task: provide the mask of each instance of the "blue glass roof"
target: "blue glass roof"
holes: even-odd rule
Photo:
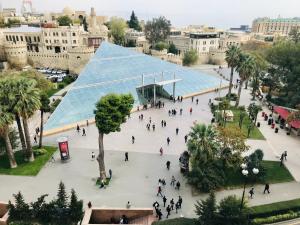
[[[49,119],[45,127],[45,131],[50,130],[90,119],[94,117],[93,111],[95,107],[95,103],[103,96],[109,93],[130,93],[134,96],[136,105],[140,104],[138,98],[136,88],[142,85],[142,75],[144,75],[144,85],[153,83],[155,78],[157,82],[164,80],[173,80],[175,73],[176,79],[183,79],[176,84],[176,95],[186,95],[192,93],[199,92],[206,89],[218,87],[220,84],[220,79],[211,75],[209,75],[171,63],[159,59],[154,57],[139,53],[133,50],[116,45],[107,42],[103,42],[100,47],[81,73],[71,89],[70,89]],[[172,85],[167,85],[163,87],[169,94],[172,94]]]

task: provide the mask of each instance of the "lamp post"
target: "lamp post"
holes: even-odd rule
[[[241,203],[240,207],[240,211],[242,211],[244,200],[245,195],[245,191],[246,187],[247,179],[249,172],[247,166],[247,164],[243,163],[241,165],[242,173],[243,177],[244,175],[244,182],[243,191]],[[260,172],[259,171],[257,168],[253,168],[252,171],[253,174],[256,175]]]

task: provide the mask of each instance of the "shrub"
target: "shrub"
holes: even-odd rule
[[[64,84],[68,85],[69,84],[70,84],[75,81],[77,77],[75,76],[66,76],[63,80]]]
[[[57,99],[51,104],[50,108],[50,112],[53,113],[54,112],[56,108],[59,104],[61,101],[61,99]]]
[[[254,225],[267,224],[271,224],[283,221],[289,220],[300,217],[300,212],[295,212],[291,211],[289,212],[284,214],[276,215],[264,218],[256,218],[252,221]]]
[[[59,83],[58,85],[58,89],[63,89],[65,86],[65,84],[63,83]]]
[[[246,111],[246,110],[245,106],[240,106],[239,105],[238,110],[242,111]]]
[[[161,51],[165,49],[168,49],[169,47],[167,43],[163,42],[159,41],[161,42],[156,43],[154,47],[155,49],[156,50]]]
[[[33,149],[33,152],[35,157],[38,156],[44,155],[47,154],[47,150],[45,149]]]
[[[226,94],[226,98],[230,99],[232,101],[236,101],[237,99],[237,94],[233,93],[229,94],[231,95]]]
[[[187,51],[184,55],[183,61],[183,65],[188,66],[195,64],[198,60],[198,53],[194,50],[189,50],[191,51]]]

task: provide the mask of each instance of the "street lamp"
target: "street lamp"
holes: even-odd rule
[[[243,203],[244,203],[245,189],[246,187],[247,179],[249,172],[247,168],[247,164],[246,163],[242,163],[241,166],[242,170],[242,174],[244,177],[244,182],[243,191],[241,203],[240,207],[240,211],[242,211]],[[253,174],[256,175],[259,173],[259,169],[255,168],[253,168],[252,171]]]

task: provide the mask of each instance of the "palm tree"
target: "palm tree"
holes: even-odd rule
[[[222,114],[223,114],[224,127],[226,126],[227,118],[226,109],[227,111],[230,107],[230,101],[228,99],[224,99],[223,101],[219,103],[219,109],[224,111],[223,112]]]
[[[200,160],[203,165],[210,162],[215,158],[217,149],[217,144],[215,140],[216,136],[216,134],[211,125],[207,126],[204,124],[197,124],[190,129],[192,129],[190,133],[189,134],[190,137],[188,143],[188,149],[192,156],[192,164],[196,163],[195,162],[199,163]]]
[[[232,45],[234,46],[230,46],[229,48],[226,52],[226,56],[225,60],[227,61],[228,65],[231,69],[229,85],[229,89],[228,94],[230,96],[232,90],[233,82],[233,75],[234,69],[238,66],[239,62],[239,57],[241,53],[241,51],[239,47]]]
[[[0,134],[4,139],[5,141],[6,151],[9,161],[11,169],[12,168],[16,168],[17,166],[16,160],[15,159],[14,154],[9,136],[9,128],[12,123],[13,123],[14,117],[12,113],[10,111],[9,113],[9,108],[6,106],[1,104],[0,107]]]
[[[22,118],[25,136],[26,144],[26,159],[30,161],[34,161],[34,156],[32,150],[31,140],[30,135],[28,124],[28,119],[33,115],[36,110],[40,109],[41,105],[40,98],[40,94],[39,89],[36,88],[36,83],[34,80],[26,78],[16,78],[15,80],[15,84],[14,93],[15,97],[14,102],[15,100],[14,107],[15,111],[19,112]]]
[[[239,74],[240,80],[239,86],[238,93],[235,106],[237,107],[239,104],[241,93],[242,87],[245,81],[247,81],[252,75],[255,69],[255,62],[253,57],[248,54],[246,54],[242,53],[241,55],[240,53],[240,61],[237,67],[237,70]]]
[[[50,101],[46,93],[42,93],[40,97],[41,105],[40,109],[41,115],[40,131],[39,148],[43,147],[42,146],[43,130],[43,125],[44,121],[43,120],[44,116],[44,112],[49,112],[50,110]]]

